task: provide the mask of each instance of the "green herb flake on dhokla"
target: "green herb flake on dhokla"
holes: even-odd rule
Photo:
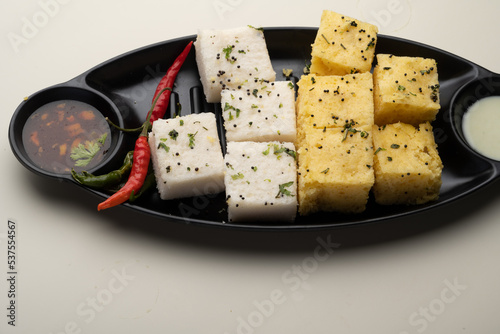
[[[195,144],[195,137],[198,132],[197,130],[197,132],[193,134],[194,133],[188,133],[189,142],[189,146],[192,150],[194,148]]]
[[[285,183],[279,185],[279,191],[277,195],[276,194],[276,198],[279,198],[285,196],[294,196],[287,188],[293,185],[295,183],[292,181]]]
[[[231,175],[231,177],[233,180],[242,179],[244,178],[244,175],[240,172],[239,172],[236,174]]]
[[[160,142],[158,145],[157,149],[163,148],[161,149],[163,149],[168,153],[170,149],[171,148],[164,143],[165,142]]]
[[[175,130],[171,130],[169,133],[170,138],[174,140],[176,140],[178,136],[178,132],[174,129]]]

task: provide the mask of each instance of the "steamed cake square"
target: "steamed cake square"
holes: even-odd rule
[[[374,126],[373,132],[375,184],[373,189],[376,203],[384,205],[397,204],[422,204],[438,198],[441,185],[441,174],[443,166],[439,156],[430,123],[426,122],[416,127],[408,124],[400,123],[390,124],[382,127]]]
[[[371,70],[377,39],[378,28],[374,25],[328,10],[324,10],[322,14],[319,28],[314,42],[312,46],[312,54],[310,72],[319,75],[344,75],[346,74],[367,72]]]
[[[298,83],[298,97],[296,102],[297,120],[297,143],[299,144],[304,138],[310,129],[338,128],[342,128],[353,119],[357,124],[371,126],[374,124],[373,95],[373,82],[371,72],[359,74],[351,74],[343,76],[319,76],[312,74],[302,76]]]
[[[159,119],[154,122],[149,137],[149,142],[153,166],[158,190],[161,198],[166,200],[170,199],[219,193],[224,190],[224,178],[223,157],[217,131],[215,114],[207,112],[208,113],[193,114],[171,119]]]
[[[371,135],[372,127],[352,124],[352,126],[341,128],[311,129],[298,149],[298,158],[299,214],[306,215],[321,211],[348,213],[358,213],[364,211],[369,197],[369,193],[374,183],[373,160],[373,149]]]
[[[248,26],[222,30],[203,30],[199,32],[195,43],[196,61],[207,102],[212,103],[220,102],[222,89],[236,89],[240,86],[245,86],[250,80],[257,79],[268,81],[274,81],[276,75],[273,69],[262,30]]]
[[[297,208],[297,175],[295,146],[291,143],[269,142],[228,142],[225,158],[225,175],[226,197],[228,208],[229,222],[238,221],[259,220],[284,221],[291,222],[295,219]]]
[[[373,72],[374,84],[375,124],[380,125],[402,122],[416,126],[424,122],[430,122],[434,120],[440,108],[439,87],[437,64],[435,60],[429,58],[397,56],[386,54],[377,54],[377,64]]]
[[[245,86],[245,88],[234,90],[222,90],[221,105],[226,133],[226,137],[228,141],[271,141],[294,142],[296,138],[295,91],[294,86],[291,82],[284,81],[269,82],[261,82],[256,79],[252,86]]]

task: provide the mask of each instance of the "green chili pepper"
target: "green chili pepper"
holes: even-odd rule
[[[121,182],[124,175],[130,172],[132,166],[133,150],[127,153],[122,166],[118,169],[110,172],[106,174],[96,176],[92,174],[85,171],[77,174],[74,170],[70,171],[74,179],[81,184],[92,188],[101,189],[106,189],[111,187]]]

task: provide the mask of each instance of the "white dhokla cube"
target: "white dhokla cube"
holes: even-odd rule
[[[151,154],[157,186],[160,196],[163,200],[219,193],[224,190],[224,162],[216,125],[215,114],[206,112],[168,119],[160,119],[154,122],[149,137],[149,143],[151,150]]]
[[[257,80],[251,87],[234,90],[223,90],[221,94],[221,105],[223,112],[224,124],[226,131],[226,137],[228,141],[256,141],[260,142],[269,141],[294,142],[296,138],[295,91],[293,83],[284,81],[268,82],[261,82]]]
[[[228,142],[225,160],[225,182],[229,221],[267,220],[282,221],[293,221],[296,215],[297,207],[297,180],[296,153],[293,143],[265,142]]]
[[[256,29],[249,26],[244,27],[224,30],[203,30],[199,32],[195,42],[196,60],[200,76],[207,102],[212,103],[220,102],[221,95],[220,94],[222,89],[235,89],[246,84],[253,79],[259,79],[269,81],[274,81],[276,75],[271,63],[262,29]]]

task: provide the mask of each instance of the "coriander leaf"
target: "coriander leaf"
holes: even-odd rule
[[[176,140],[178,136],[178,132],[174,129],[175,130],[171,130],[169,133],[170,138],[174,140]]]
[[[240,172],[239,172],[236,174],[231,175],[231,177],[233,180],[242,179],[244,178],[244,175]]]
[[[160,142],[157,148],[158,149],[162,148],[168,153],[170,149],[164,142]]]
[[[191,133],[188,134],[189,140],[189,146],[192,150],[194,148],[195,142],[195,137],[198,132],[197,130],[197,132],[193,134]]]
[[[235,63],[233,62],[235,61],[230,59],[230,55],[233,50],[233,47],[230,45],[227,46],[227,47],[222,50],[225,55],[225,59],[231,62],[231,63]]]
[[[276,194],[276,198],[279,198],[285,196],[295,196],[287,189],[286,188],[291,186],[295,183],[292,181],[291,181],[283,184],[281,184],[279,186],[279,191],[277,195]]]
[[[107,133],[106,133],[96,140],[92,141],[87,141],[83,144],[81,143],[73,148],[72,148],[70,156],[75,162],[75,166],[80,167],[84,167],[88,165],[94,157],[100,150],[104,143],[107,137]]]
[[[281,153],[285,153],[289,155],[295,159],[296,159],[296,153],[295,151],[290,149],[283,146],[279,147],[278,145],[274,145],[274,153],[275,155],[279,155]]]

